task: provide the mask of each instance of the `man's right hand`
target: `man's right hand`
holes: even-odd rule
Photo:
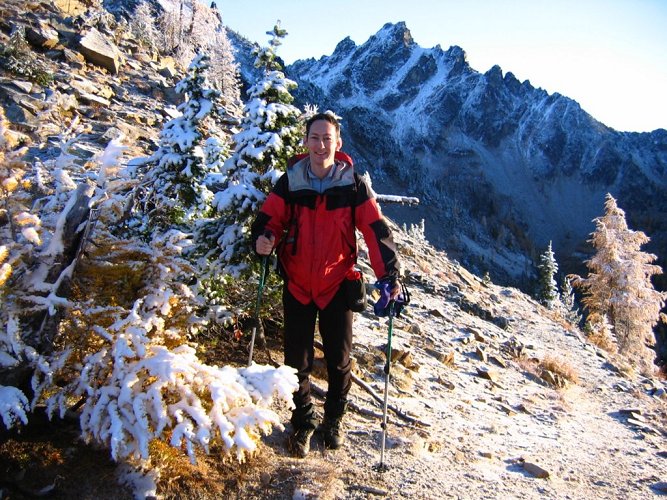
[[[269,238],[265,235],[260,235],[256,241],[256,252],[260,255],[269,255],[272,251],[274,246],[275,238],[276,237],[269,233]]]

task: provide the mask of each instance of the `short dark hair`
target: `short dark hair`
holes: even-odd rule
[[[337,133],[340,137],[340,124],[334,114],[329,112],[324,113],[317,113],[312,116],[307,120],[306,125],[306,137],[310,136],[309,135],[310,129],[312,125],[315,121],[323,120],[328,122],[334,125]]]

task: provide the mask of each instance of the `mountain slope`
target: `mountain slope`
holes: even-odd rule
[[[389,405],[418,420],[411,424],[390,410],[385,459],[386,472],[378,472],[381,442],[380,406],[359,383],[352,386],[351,401],[357,406],[375,413],[375,417],[352,410],[346,417],[347,444],[339,451],[325,451],[316,434],[310,456],[303,462],[285,456],[284,435],[277,432],[269,438],[273,464],[246,484],[246,497],[309,498],[370,498],[374,495],[416,498],[619,498],[641,499],[659,496],[667,468],[664,457],[665,410],[661,384],[629,382],[603,352],[583,341],[577,330],[517,290],[484,283],[418,239],[401,233],[398,238],[403,257],[414,271],[407,279],[414,298],[405,315],[394,320],[392,344],[394,362],[390,370]],[[367,313],[356,315],[354,349],[356,376],[381,396],[384,385],[384,353],[388,332],[388,321]],[[558,389],[545,380],[558,380],[560,376],[546,373],[545,366],[570,372],[574,381]],[[319,375],[315,385],[327,387]]]
[[[300,104],[309,102],[336,110],[343,118],[345,144],[362,168],[368,168],[381,189],[394,189],[422,197],[427,204],[423,211],[429,240],[481,272],[488,271],[515,284],[532,271],[528,257],[542,251],[551,239],[559,259],[569,259],[593,229],[592,218],[601,215],[605,193],[611,192],[627,212],[631,227],[645,230],[654,240],[653,251],[667,247],[667,130],[643,134],[617,132],[596,121],[573,100],[535,88],[495,66],[483,74],[470,68],[460,47],[423,49],[415,43],[405,23],[387,24],[364,44],[357,47],[349,38],[340,42],[331,56],[298,61],[287,68],[288,75],[299,83],[297,97]],[[392,212],[400,221],[402,215]]]

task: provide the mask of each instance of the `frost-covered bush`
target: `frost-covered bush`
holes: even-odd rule
[[[150,459],[149,442],[156,440],[165,442],[195,458],[198,449],[207,453],[213,445],[242,460],[255,450],[260,435],[281,424],[277,415],[270,407],[279,402],[289,406],[298,381],[293,370],[255,365],[241,368],[208,366],[196,357],[197,345],[190,342],[191,334],[206,324],[198,314],[204,304],[194,291],[192,276],[197,272],[183,253],[193,245],[189,235],[177,229],[154,230],[147,241],[137,233],[147,215],[130,203],[129,190],[138,184],[117,169],[123,146],[116,140],[94,160],[100,167],[96,174],[82,172],[67,155],[65,145],[60,159],[32,172],[45,195],[38,206],[45,230],[42,245],[30,249],[39,255],[39,264],[23,271],[20,280],[6,282],[3,291],[2,328],[0,332],[0,362],[4,367],[27,366],[32,372],[32,401],[17,387],[0,387],[0,411],[5,427],[27,422],[29,409],[45,403],[49,415],[64,415],[69,408],[80,407],[82,437],[108,446],[114,458],[140,464]],[[76,257],[54,281],[47,278],[63,251],[63,223],[81,186],[89,186],[94,214],[78,229],[84,236]],[[44,353],[26,342],[33,340],[25,314],[44,312],[58,320],[56,334]],[[65,278],[70,281],[70,294],[60,294],[59,283]],[[10,239],[10,230],[3,226],[3,237]]]
[[[81,425],[84,437],[108,445],[115,460],[128,457],[141,460],[149,459],[149,442],[153,439],[166,439],[177,448],[183,447],[194,462],[196,447],[208,452],[211,444],[218,442],[242,460],[246,453],[254,451],[260,432],[268,432],[274,425],[281,426],[278,416],[268,408],[276,398],[290,405],[291,395],[297,383],[294,371],[285,367],[276,369],[254,365],[248,368],[240,368],[207,366],[198,360],[194,346],[184,341],[181,322],[188,316],[187,301],[193,296],[186,286],[170,283],[170,273],[179,274],[183,269],[166,265],[165,255],[182,251],[183,233],[171,232],[153,243],[151,271],[158,274],[147,294],[134,302],[132,309],[115,315],[117,319],[108,326],[95,325],[92,333],[102,341],[101,348],[83,358],[80,378],[73,381],[71,388],[74,395],[87,398],[81,417]],[[51,408],[65,409],[63,394],[49,400]]]
[[[82,357],[79,368],[80,376],[73,379],[67,387],[47,400],[49,410],[63,413],[72,397],[86,399],[80,419],[84,439],[102,443],[109,447],[115,460],[126,458],[142,461],[149,459],[149,444],[153,439],[166,440],[174,447],[185,450],[194,462],[197,448],[207,452],[217,443],[240,460],[255,449],[260,434],[280,425],[279,417],[269,408],[275,400],[291,406],[291,394],[298,384],[293,369],[256,366],[245,368],[207,366],[196,357],[196,345],[188,343],[186,333],[191,327],[197,299],[181,279],[193,270],[180,256],[190,242],[184,233],[173,230],[156,236],[148,249],[127,247],[140,260],[148,260],[148,265],[140,270],[148,283],[129,310],[96,301],[84,304],[91,318],[98,318],[90,332],[97,346]]]

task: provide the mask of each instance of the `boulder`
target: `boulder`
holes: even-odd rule
[[[120,53],[115,44],[110,41],[101,33],[93,27],[80,41],[80,45],[79,50],[86,60],[90,63],[104,68],[113,74],[117,74],[120,68]]]
[[[41,21],[35,26],[28,26],[25,31],[25,35],[28,42],[37,47],[48,49],[54,48],[59,42],[59,35],[56,30],[45,22]]]
[[[83,1],[77,0],[53,0],[54,5],[59,9],[64,12],[70,15],[74,16],[79,15],[84,13],[88,11],[88,6]]]

